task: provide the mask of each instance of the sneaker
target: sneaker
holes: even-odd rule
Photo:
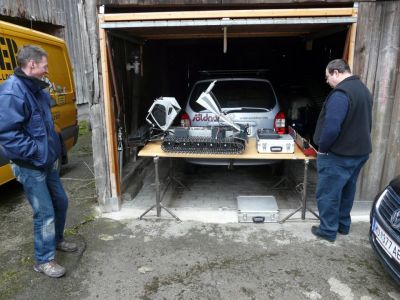
[[[65,273],[66,272],[65,268],[59,265],[53,260],[46,263],[40,264],[35,264],[33,268],[35,272],[43,273],[48,276],[53,278],[57,278],[63,276]]]
[[[68,242],[64,240],[57,244],[56,249],[61,251],[68,252],[73,252],[77,250],[78,249],[77,244],[72,242]]]
[[[312,234],[321,239],[322,239],[326,240],[330,242],[334,242],[335,240],[335,238],[330,237],[326,235],[322,232],[321,231],[319,228],[319,226],[312,226],[311,230]]]

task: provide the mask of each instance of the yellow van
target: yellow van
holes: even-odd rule
[[[48,53],[49,73],[47,80],[50,85],[49,91],[54,101],[52,109],[52,113],[56,131],[58,132],[63,146],[63,153],[61,159],[62,163],[67,163],[67,151],[76,144],[78,135],[77,112],[75,101],[75,91],[72,70],[66,46],[63,40],[47,34],[2,21],[0,21],[0,85],[12,74],[16,64],[16,57],[19,47],[29,44],[33,44],[41,46]],[[5,158],[0,156],[0,185],[14,179],[9,163]]]

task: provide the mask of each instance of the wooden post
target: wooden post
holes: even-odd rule
[[[351,26],[350,31],[350,37],[348,51],[348,60],[347,58],[348,66],[349,64],[351,70],[353,70],[354,54],[355,45],[356,33],[357,24],[355,23],[354,22]]]
[[[117,163],[117,146],[114,121],[115,119],[111,98],[109,80],[110,82],[107,55],[107,34],[105,30],[100,27],[101,23],[103,23],[103,16],[99,16],[99,31],[100,53],[102,72],[103,94],[106,131],[107,149],[108,155],[109,173],[111,193],[110,193],[113,200],[110,202],[118,201],[118,203],[111,203],[114,208],[116,204],[118,210],[120,207],[120,184]]]
[[[349,52],[349,48],[351,32],[351,28],[349,27],[347,31],[345,43],[343,50],[342,59],[346,60],[347,62],[348,60]]]
[[[350,28],[349,36],[347,41],[345,42],[348,42],[348,56],[347,60],[348,64],[349,65],[352,72],[353,72],[354,57],[355,47],[356,35],[357,23],[353,23]],[[353,8],[352,16],[354,17],[358,17],[358,4],[356,3]]]

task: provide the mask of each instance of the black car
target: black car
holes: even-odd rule
[[[371,245],[380,260],[398,284],[400,284],[400,176],[398,176],[390,182],[390,183],[376,198],[371,209],[370,220],[370,230],[369,237]]]

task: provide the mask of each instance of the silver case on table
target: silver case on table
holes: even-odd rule
[[[259,138],[258,134],[257,136],[257,149],[258,153],[294,153],[294,141],[292,137],[288,134],[282,134],[284,135],[279,135],[279,138],[275,139],[265,139]]]
[[[260,223],[275,222],[279,222],[279,211],[276,200],[274,196],[237,196],[238,214],[238,219],[239,223]]]

